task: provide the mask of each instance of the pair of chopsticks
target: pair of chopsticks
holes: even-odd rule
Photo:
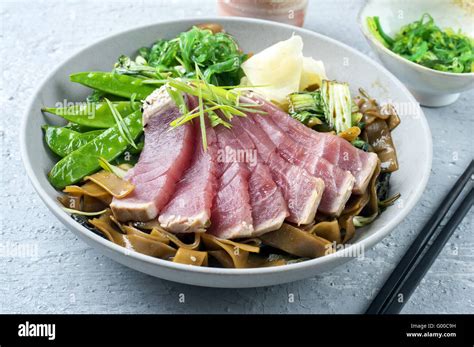
[[[450,191],[445,197],[432,216],[425,225],[402,259],[379,292],[365,313],[368,314],[392,314],[399,313],[433,263],[448,240],[469,211],[474,202],[474,188],[469,184],[474,173],[474,161],[471,161],[468,167],[460,177]],[[469,191],[440,232],[436,236],[436,231],[454,203],[467,185],[471,186]]]

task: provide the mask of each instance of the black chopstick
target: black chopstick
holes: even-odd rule
[[[426,249],[429,241],[435,233],[441,222],[444,218],[453,204],[457,199],[466,185],[469,181],[474,173],[474,161],[472,160],[467,168],[457,181],[453,187],[445,197],[431,217],[427,222],[413,243],[405,254],[402,259],[370,305],[365,313],[368,314],[380,314],[392,297],[394,297],[401,282],[408,274],[420,256],[424,249]]]
[[[439,254],[453,233],[469,211],[474,202],[474,187],[470,191],[466,196],[454,213],[438,235],[433,243],[419,261],[412,271],[402,282],[396,296],[392,296],[387,304],[381,313],[384,314],[394,314],[399,313],[412,294]],[[404,300],[398,300],[399,297]]]

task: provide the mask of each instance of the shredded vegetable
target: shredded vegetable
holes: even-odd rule
[[[429,14],[425,12],[420,19],[402,27],[393,39],[383,31],[378,16],[367,17],[367,23],[370,31],[382,44],[397,54],[411,61],[435,70],[456,73],[465,73],[474,72],[474,50],[473,39],[463,34],[460,30],[456,32],[449,28],[442,30],[435,24],[433,17]]]
[[[223,32],[214,32],[208,28],[193,27],[192,29],[182,33],[176,38],[169,40],[161,39],[150,47],[144,47],[139,50],[139,55],[134,61],[126,56],[121,56],[115,66],[115,71],[121,74],[140,75],[148,78],[159,79],[165,79],[169,77],[178,77],[193,78],[197,76],[196,65],[200,68],[206,81],[218,85],[238,85],[243,74],[241,67],[242,62],[247,59],[247,55],[240,51],[236,42],[231,36]]]

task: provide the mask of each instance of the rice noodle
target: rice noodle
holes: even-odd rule
[[[83,179],[89,180],[97,184],[106,191],[113,196],[120,199],[125,197],[133,191],[134,187],[130,182],[119,177],[113,173],[104,170],[96,173],[90,176],[87,176]]]

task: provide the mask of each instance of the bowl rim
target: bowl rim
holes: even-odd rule
[[[357,16],[357,22],[360,30],[366,39],[376,45],[378,49],[387,54],[395,58],[399,61],[408,65],[415,69],[419,69],[425,72],[440,76],[445,76],[459,78],[465,78],[465,79],[474,77],[474,72],[460,73],[449,72],[441,71],[429,68],[420,64],[413,62],[397,54],[386,47],[378,40],[366,29],[365,18],[362,18],[362,15],[365,10],[372,2],[372,0],[366,0],[364,4],[360,9]]]
[[[74,52],[54,68],[41,82],[32,95],[22,119],[20,130],[20,149],[23,165],[34,188],[40,197],[49,209],[70,231],[80,233],[82,237],[87,238],[103,247],[121,255],[132,257],[136,261],[162,267],[168,270],[176,270],[182,272],[204,275],[226,275],[238,276],[271,274],[308,269],[337,260],[339,258],[354,258],[353,251],[362,245],[366,251],[384,238],[408,215],[419,200],[427,184],[430,174],[432,163],[432,139],[430,130],[425,116],[412,94],[408,90],[394,75],[383,66],[356,49],[336,40],[308,29],[300,28],[285,24],[258,19],[237,17],[223,17],[212,16],[208,17],[195,17],[158,22],[127,29],[105,37]],[[126,249],[94,233],[72,219],[42,187],[32,166],[27,146],[26,134],[28,126],[28,120],[34,113],[33,106],[38,95],[52,77],[74,57],[93,47],[97,47],[102,43],[130,32],[150,29],[158,25],[170,25],[188,23],[193,24],[212,21],[223,22],[248,23],[284,27],[294,32],[301,32],[327,41],[335,45],[350,51],[369,63],[377,65],[383,72],[393,79],[396,86],[402,89],[411,101],[418,106],[420,125],[427,135],[426,142],[426,150],[427,158],[421,181],[412,192],[412,197],[396,217],[379,228],[375,233],[336,252],[325,256],[296,263],[273,267],[235,269],[191,266],[157,258]],[[103,254],[109,256],[105,252],[99,251]]]

